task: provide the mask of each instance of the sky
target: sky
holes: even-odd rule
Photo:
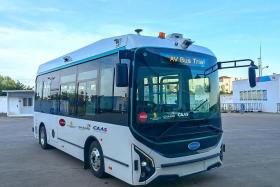
[[[104,38],[131,33],[137,28],[143,28],[142,35],[158,36],[158,32],[173,33],[182,33],[186,38],[190,38],[198,45],[204,46],[212,50],[220,61],[247,58],[255,60],[259,57],[259,47],[261,42],[263,64],[270,67],[264,70],[264,75],[275,73],[280,73],[280,1],[274,0],[267,1],[263,0],[246,1],[210,0],[199,1],[179,0],[168,1],[162,0],[85,0],[81,1],[77,0],[60,1],[54,0],[43,1],[39,0],[0,0],[0,75],[7,75],[28,85],[33,86],[38,66],[43,63]],[[248,69],[238,69],[222,70],[219,74],[237,77],[246,77]]]

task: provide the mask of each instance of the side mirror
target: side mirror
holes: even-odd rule
[[[250,87],[252,88],[256,86],[256,69],[258,69],[258,67],[252,63],[251,64],[248,69],[248,74]]]
[[[123,64],[117,63],[116,66],[116,86],[119,87],[127,87],[128,85],[128,68],[127,64]]]

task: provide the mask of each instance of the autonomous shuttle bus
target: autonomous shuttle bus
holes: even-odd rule
[[[158,37],[143,36],[139,34],[140,30],[137,30],[138,34],[132,34],[104,39],[80,49],[43,64],[39,67],[36,80],[36,91],[34,124],[33,131],[42,148],[46,149],[51,146],[61,150],[83,161],[85,169],[89,168],[96,177],[103,177],[109,174],[133,185],[143,185],[155,180],[164,179],[172,179],[212,169],[221,166],[225,149],[223,142],[223,133],[220,114],[218,70],[225,68],[249,67],[250,86],[255,86],[255,66],[253,61],[249,59],[223,62],[218,62],[214,54],[207,48],[195,45],[190,39],[185,39],[182,34],[172,34],[167,36],[161,32]]]

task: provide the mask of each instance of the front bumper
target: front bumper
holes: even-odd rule
[[[214,168],[222,166],[222,162],[220,158],[220,154],[216,154],[208,158],[200,158],[202,159],[194,162],[190,162],[193,160],[187,161],[185,162],[187,163],[177,163],[173,165],[163,165],[163,167],[157,168],[153,176],[146,181],[146,185],[147,184],[153,181],[168,180],[172,180],[181,177],[202,172],[207,171]]]
[[[225,146],[221,141],[215,147],[207,151],[194,155],[175,158],[167,158],[155,152],[150,152],[149,155],[151,158],[155,158],[155,171],[152,176],[148,178],[145,182],[134,181],[134,185],[140,185],[147,184],[151,182],[162,180],[172,180],[177,178],[202,172],[210,170],[214,168],[221,167],[223,159],[223,154],[225,151]]]
[[[220,155],[213,155],[213,158],[210,158],[205,160],[197,161],[192,163],[188,163],[180,165],[157,168],[153,176],[146,181],[146,185],[147,184],[151,182],[155,182],[169,180],[174,180],[178,178],[207,171],[214,168],[219,167],[222,165],[222,161],[220,159]]]

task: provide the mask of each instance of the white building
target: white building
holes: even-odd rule
[[[226,94],[228,95],[220,95],[220,102],[221,108],[221,112],[225,112],[232,111],[233,101],[233,96],[230,94]]]
[[[5,96],[0,96],[0,116],[8,114],[7,113],[7,97]]]
[[[256,87],[252,88],[250,88],[249,83],[247,79],[243,80],[239,80],[233,81],[233,103],[235,104],[239,104],[243,103],[248,111],[252,111],[275,112],[280,112],[280,74],[275,74],[275,75],[259,77],[257,79],[257,83]]]
[[[220,92],[225,93],[223,94],[228,94],[232,93],[232,78],[227,76],[223,76],[219,77],[219,82]]]
[[[33,116],[34,110],[34,91],[32,90],[4,90],[2,91],[7,93],[7,96],[1,96],[0,99],[0,113],[5,113],[8,115],[7,116],[11,117],[16,116],[14,117],[23,116]]]

